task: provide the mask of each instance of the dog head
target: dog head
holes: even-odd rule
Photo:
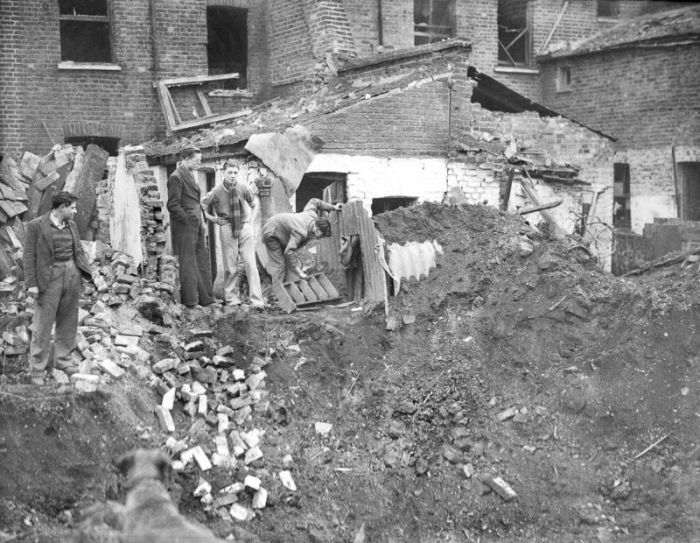
[[[151,479],[166,483],[169,467],[170,469],[170,459],[164,452],[159,449],[136,449],[123,455],[116,460],[115,464],[119,471],[127,478],[125,488],[132,488],[141,481]]]

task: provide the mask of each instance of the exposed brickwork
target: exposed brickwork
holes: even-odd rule
[[[121,145],[139,142],[164,135],[165,125],[153,82],[159,78],[207,74],[206,40],[206,3],[248,7],[249,47],[249,87],[254,93],[261,91],[266,79],[266,16],[264,3],[247,0],[208,0],[157,0],[155,17],[156,37],[154,42],[149,0],[115,0],[110,3],[112,62],[120,67],[120,71],[58,69],[61,58],[57,2],[39,0],[1,1],[0,26],[0,62],[3,90],[0,105],[0,153],[19,154],[22,149],[29,149],[36,153],[46,153],[52,143],[42,124],[44,122],[54,141],[63,142],[63,137],[79,135],[119,137]],[[251,102],[251,96],[239,100],[243,107]]]
[[[689,46],[619,50],[558,60],[543,65],[542,78],[544,101],[551,108],[620,139],[620,145],[640,148],[683,143],[700,144],[700,88],[697,84],[697,73],[700,68],[700,45]],[[563,65],[571,67],[572,84],[570,92],[556,92],[556,69]]]

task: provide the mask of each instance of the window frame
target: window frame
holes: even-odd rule
[[[59,34],[59,42],[61,57],[59,68],[64,68],[69,69],[73,66],[83,66],[88,67],[93,66],[105,69],[114,69],[115,64],[114,59],[114,54],[111,9],[111,4],[110,0],[105,0],[105,15],[65,14],[61,13],[60,4],[60,0],[57,0],[58,8]],[[98,60],[77,60],[73,58],[64,58],[62,22],[69,21],[80,23],[106,23],[108,59]]]
[[[569,64],[565,65],[557,66],[556,73],[556,90],[558,93],[567,92],[571,91],[573,86],[572,77],[572,68]],[[565,82],[564,73],[567,77]]]
[[[442,41],[454,37],[456,32],[455,17],[455,0],[446,0],[448,10],[449,28],[448,33],[442,33],[429,30],[435,28],[442,28],[435,25],[430,25],[433,21],[434,13],[433,5],[435,0],[419,0],[428,6],[429,10],[427,30],[419,30],[416,21],[416,13],[415,6],[416,0],[414,0],[413,23],[413,35],[414,45],[423,45]],[[422,43],[415,43],[421,38],[428,41]]]
[[[533,23],[532,19],[533,13],[529,2],[525,2],[525,14],[524,27],[515,29],[506,29],[501,24],[500,14],[502,7],[502,0],[497,0],[497,50],[496,59],[497,67],[508,67],[529,69],[535,66],[534,52],[533,47]],[[514,59],[510,52],[514,45],[522,40],[525,40],[524,51],[524,60],[521,62]],[[508,30],[519,30],[520,32],[506,45],[502,40]],[[501,58],[503,53],[507,58]]]
[[[613,189],[613,200],[614,204],[619,204],[622,212],[620,218],[616,217],[618,209],[613,208],[613,227],[623,230],[631,230],[632,217],[631,216],[631,168],[629,162],[615,162],[613,165],[614,170]],[[621,185],[622,193],[615,196],[615,185]]]

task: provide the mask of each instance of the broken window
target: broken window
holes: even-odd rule
[[[65,143],[68,143],[75,146],[80,146],[85,150],[89,144],[93,144],[97,145],[109,153],[110,156],[118,156],[119,138],[94,136],[73,136],[64,138]]]
[[[238,73],[240,77],[236,80],[228,80],[223,84],[225,89],[246,88],[247,84],[248,39],[247,32],[247,9],[216,6],[208,6],[207,11],[207,27],[208,37],[207,50],[209,75],[216,75],[234,73]]]
[[[310,199],[316,198],[337,203],[341,203],[345,202],[346,183],[346,174],[334,172],[315,172],[305,174],[296,191],[296,211],[301,212]]]
[[[499,46],[498,51],[498,61],[500,65],[519,66],[529,66],[531,62],[531,34],[528,22],[528,3],[521,0],[499,0],[497,17]]]
[[[681,214],[680,218],[684,220],[696,221],[700,221],[700,162],[679,162],[676,167],[679,187],[681,192]]]
[[[88,63],[108,63],[112,62],[110,39],[110,25],[107,0],[59,0],[59,17],[61,48],[61,60]]]
[[[372,200],[371,209],[372,215],[376,215],[403,207],[410,207],[416,204],[418,198],[404,197],[384,197],[382,198],[376,198]]]
[[[557,68],[557,76],[556,87],[558,92],[570,90],[571,84],[571,66],[561,66]]]
[[[613,217],[613,227],[623,229],[631,230],[631,206],[630,183],[630,166],[626,163],[614,163],[614,194]]]
[[[597,17],[609,17],[614,18],[619,17],[620,13],[620,5],[619,0],[597,0]]]
[[[414,45],[420,45],[440,41],[454,36],[454,0],[414,0]]]

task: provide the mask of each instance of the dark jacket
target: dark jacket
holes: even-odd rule
[[[53,245],[49,242],[51,238],[50,230],[50,212],[29,221],[26,225],[23,260],[24,264],[24,279],[26,288],[38,287],[40,292],[46,289],[50,279],[52,266],[54,262]],[[75,264],[85,278],[89,280],[92,276],[87,257],[80,242],[77,227],[75,221],[69,221],[69,228],[73,238],[74,256]]]
[[[181,165],[170,176],[167,183],[168,197],[167,206],[172,222],[187,225],[198,226],[202,221],[202,211],[200,201],[201,197],[200,193],[200,189],[191,171],[186,167]]]

